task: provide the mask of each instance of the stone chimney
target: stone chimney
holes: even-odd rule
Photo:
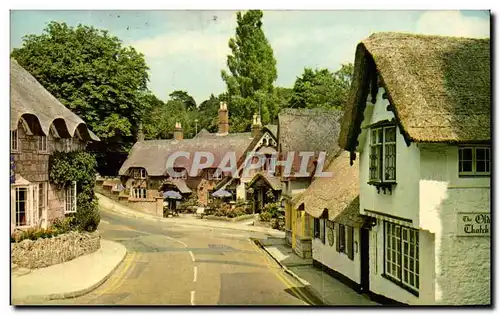
[[[145,137],[144,135],[142,123],[139,123],[138,127],[137,138],[137,142],[141,142],[144,141]]]
[[[183,130],[181,124],[182,123],[176,122],[175,126],[174,135],[174,139],[179,141],[183,139]]]
[[[261,122],[260,115],[256,113],[253,117],[253,121],[251,129],[252,137],[254,137],[258,135],[259,134],[262,127]]]
[[[219,120],[218,129],[218,134],[221,135],[227,135],[229,132],[229,124],[228,113],[227,104],[224,102],[220,102],[220,107],[218,113]]]

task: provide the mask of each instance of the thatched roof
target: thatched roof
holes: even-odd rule
[[[248,183],[248,187],[252,187],[253,185],[261,180],[267,184],[270,188],[276,191],[278,191],[282,190],[282,183],[279,177],[276,177],[272,175],[267,172],[259,172],[254,175],[254,176],[250,182]]]
[[[285,158],[287,153],[292,151],[296,152],[294,161],[292,171],[298,171],[301,161],[298,152],[315,152],[317,157],[318,152],[325,152],[330,155],[340,150],[337,139],[339,135],[341,125],[342,111],[338,110],[317,109],[293,109],[290,108],[281,110],[278,118],[278,140],[281,155]],[[310,159],[311,164],[308,169],[309,171],[313,166],[313,159]]]
[[[391,33],[376,33],[359,43],[356,50],[354,72],[349,99],[346,106],[339,143],[342,148],[354,151],[367,100],[372,86],[377,82],[377,71],[399,125],[407,141],[462,143],[473,141],[491,141],[490,122],[491,118],[490,53],[490,39],[478,39]]]
[[[16,130],[21,117],[33,124],[38,131],[48,136],[50,127],[53,123],[61,137],[73,137],[77,129],[82,137],[86,140],[99,141],[99,138],[91,131],[87,127],[84,121],[61,103],[51,94],[27,71],[14,60],[10,58],[10,95],[11,99],[10,122],[10,130]]]
[[[172,153],[181,151],[190,153],[190,158],[179,157],[175,161],[175,167],[185,168],[189,171],[192,164],[195,152],[211,152],[214,156],[214,162],[215,166],[219,165],[226,152],[235,152],[238,160],[248,147],[252,140],[250,133],[237,133],[224,136],[217,136],[213,134],[196,137],[191,139],[175,140],[151,140],[136,142],[130,151],[127,159],[123,164],[119,171],[119,175],[126,175],[130,167],[138,167],[145,168],[149,176],[164,176],[167,171],[167,162],[168,158]]]
[[[264,128],[268,129],[275,138],[277,138],[278,125],[270,124],[266,125],[265,124]]]
[[[358,161],[355,161],[353,166],[350,166],[349,152],[343,151],[329,163],[323,172],[332,172],[332,177],[315,177],[309,187],[299,195],[292,199],[293,206],[297,208],[302,204],[304,204],[306,212],[314,217],[320,217],[327,208],[329,220],[359,228],[363,224],[364,219],[359,213],[359,168]]]

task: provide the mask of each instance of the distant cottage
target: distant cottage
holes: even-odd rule
[[[217,133],[209,133],[205,128],[191,139],[185,139],[181,124],[177,122],[174,133],[174,139],[166,140],[143,140],[143,135],[139,137],[119,171],[120,177],[125,189],[119,197],[133,207],[159,216],[163,216],[161,204],[162,192],[172,190],[179,192],[184,198],[193,197],[197,199],[201,205],[207,205],[213,192],[219,189],[224,189],[231,192],[235,201],[237,198],[245,200],[254,196],[247,196],[247,185],[259,170],[250,173],[248,177],[242,177],[242,166],[248,153],[259,151],[270,159],[272,153],[276,151],[277,142],[274,125],[262,126],[258,115],[254,119],[251,132],[230,133],[229,126],[229,115],[227,104],[221,102],[219,110],[219,128]],[[208,152],[214,156],[213,166],[207,167],[193,176],[190,172],[195,152]],[[238,173],[241,177],[235,180],[228,172],[224,172],[217,168],[227,152],[234,152],[236,157]],[[167,159],[175,152],[189,152],[190,158],[181,157],[175,160],[174,169],[178,174],[172,177],[167,170]]]

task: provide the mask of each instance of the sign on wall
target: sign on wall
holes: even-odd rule
[[[457,222],[457,236],[490,236],[490,213],[458,213]]]

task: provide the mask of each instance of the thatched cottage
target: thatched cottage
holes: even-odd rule
[[[357,160],[350,166],[349,152],[342,150],[337,150],[325,167],[325,172],[330,172],[331,176],[314,178],[310,186],[302,193],[292,200],[293,208],[303,210],[305,214],[306,236],[312,237],[312,249],[310,253],[303,252],[304,256],[313,258],[313,265],[339,279],[354,289],[359,292],[367,292],[366,284],[368,280],[369,249],[367,240],[369,236],[369,221],[359,213],[359,170]]]
[[[162,210],[158,208],[158,199],[163,191],[172,190],[178,191],[185,198],[194,197],[203,205],[207,205],[218,184],[227,181],[231,176],[230,172],[221,171],[218,167],[228,152],[234,152],[238,168],[244,163],[246,154],[256,148],[267,150],[275,148],[277,143],[275,136],[271,132],[271,128],[262,127],[258,118],[254,118],[252,132],[229,133],[229,115],[226,103],[221,103],[219,111],[219,129],[217,133],[210,133],[204,129],[191,139],[184,139],[181,124],[176,124],[174,139],[166,140],[150,140],[144,141],[141,136],[132,148],[127,159],[119,170],[119,174],[124,187],[125,188],[120,197],[129,203],[132,207],[158,215],[162,215]],[[214,160],[211,166],[204,168],[195,175],[190,172],[196,152],[206,152],[213,155]],[[190,157],[183,157],[175,159],[174,170],[180,174],[172,177],[167,168],[167,162],[170,156],[177,152],[188,152]],[[244,185],[238,181],[232,191],[234,198],[245,198],[245,192]]]
[[[299,256],[306,257],[311,251],[311,236],[306,225],[305,214],[302,208],[298,209],[292,206],[291,199],[304,191],[311,184],[321,152],[325,153],[325,165],[327,159],[339,149],[337,141],[340,129],[340,120],[343,112],[339,110],[315,109],[285,109],[279,112],[278,123],[278,149],[281,162],[288,159],[292,161],[289,175],[283,166],[279,168],[279,175],[283,184],[282,197],[284,201],[285,213],[285,227],[287,244],[291,246]],[[302,162],[301,153],[311,152],[307,165],[307,174],[301,174],[300,168]]]
[[[351,152],[352,161],[359,153],[360,213],[374,219],[369,238],[369,289],[373,294],[407,304],[475,305],[491,303],[491,251],[490,224],[491,129],[490,40],[390,33],[377,33],[359,43],[356,49],[353,82],[342,125],[339,141],[341,147]]]
[[[34,226],[48,227],[53,220],[67,213],[76,212],[76,184],[65,189],[60,189],[49,182],[49,170],[48,162],[50,154],[55,151],[68,151],[78,149],[84,149],[86,144],[91,141],[99,141],[98,137],[88,129],[84,121],[62,104],[43,87],[33,76],[18,64],[15,60],[11,59],[10,66],[10,95],[11,99],[10,114],[11,198],[11,225],[21,229]]]

